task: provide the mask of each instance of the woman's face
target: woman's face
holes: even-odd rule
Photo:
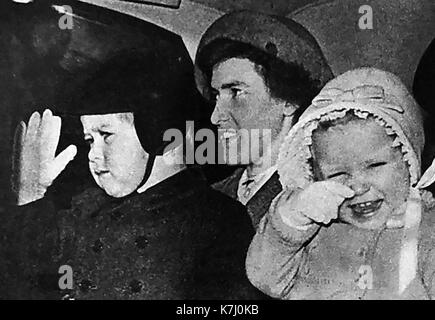
[[[271,96],[270,91],[254,63],[244,58],[231,58],[215,65],[213,71],[211,85],[216,95],[216,104],[211,117],[211,122],[219,127],[219,138],[226,155],[232,155],[232,150],[236,151],[234,156],[224,159],[228,165],[242,164],[247,165],[257,162],[266,152],[281,131],[283,123],[283,112],[285,103]]]
[[[388,135],[384,128],[371,119],[364,120],[360,119],[332,127],[324,131],[313,134],[313,151],[315,175],[318,180],[332,180],[344,184],[355,191],[355,196],[344,201],[339,210],[339,216],[341,220],[360,227],[370,229],[380,228],[387,220],[393,211],[399,210],[408,197],[410,184],[408,165],[404,162],[401,150],[393,146],[393,137]]]
[[[92,115],[86,115],[81,117],[81,121],[84,129],[84,138],[90,146],[90,150],[88,155],[90,172],[98,185],[109,195],[118,198],[128,195],[137,189],[142,181],[144,176],[149,155],[145,151],[142,147],[135,130],[133,113],[118,113],[116,114]]]

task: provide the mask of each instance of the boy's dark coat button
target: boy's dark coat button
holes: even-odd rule
[[[91,290],[97,289],[96,288],[96,286],[88,279],[84,279],[79,283],[79,287],[81,291],[85,293]]]
[[[148,240],[145,236],[140,236],[136,238],[135,241],[136,246],[140,249],[145,249],[148,245],[149,241]]]
[[[99,253],[103,250],[104,246],[101,240],[99,239],[95,241],[92,247],[92,249],[95,253]]]
[[[124,217],[124,213],[118,210],[119,211],[115,211],[110,214],[111,219],[113,220],[111,221],[117,221],[115,222],[119,221]]]
[[[132,293],[137,293],[141,292],[143,286],[142,282],[136,279],[133,279],[129,284],[130,289]]]

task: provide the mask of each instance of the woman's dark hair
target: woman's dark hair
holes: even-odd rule
[[[231,58],[246,58],[253,62],[257,67],[257,71],[263,78],[270,91],[271,96],[299,106],[295,119],[296,121],[302,113],[310,104],[313,98],[317,95],[320,90],[320,81],[312,78],[309,72],[299,64],[295,63],[287,63],[276,56],[277,52],[276,46],[271,43],[266,45],[265,51],[259,49],[249,44],[237,41],[226,39],[216,39],[202,49],[198,54],[197,61],[197,65],[207,79],[207,83],[211,82],[213,67],[218,64]]]

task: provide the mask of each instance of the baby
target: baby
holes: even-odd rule
[[[430,211],[434,204],[432,195],[422,189],[434,181],[433,165],[421,178],[420,157],[424,142],[422,119],[419,107],[396,76],[374,68],[361,68],[344,73],[326,85],[289,133],[281,149],[278,164],[278,170],[284,190],[274,199],[268,215],[264,217],[250,246],[246,263],[248,276],[253,284],[272,297],[284,299],[428,299],[435,297],[434,275],[435,269],[435,216]]]

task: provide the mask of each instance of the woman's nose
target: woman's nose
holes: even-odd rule
[[[211,116],[211,122],[215,125],[219,125],[219,124],[228,120],[228,116],[226,112],[224,111],[225,109],[224,103],[222,99],[223,98],[218,98],[216,102],[216,103],[215,107]]]

